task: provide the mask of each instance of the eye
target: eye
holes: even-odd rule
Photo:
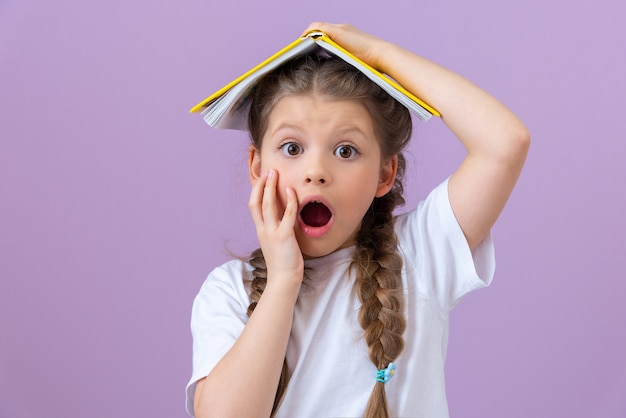
[[[279,149],[281,149],[283,153],[289,156],[296,156],[302,153],[303,151],[302,147],[298,144],[294,142],[288,142],[281,145],[280,145]]]
[[[334,154],[339,157],[343,159],[350,159],[355,157],[359,154],[356,148],[352,146],[348,145],[341,145],[336,149]]]

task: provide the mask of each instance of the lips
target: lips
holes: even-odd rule
[[[313,237],[319,237],[325,234],[330,228],[332,222],[333,214],[328,204],[319,196],[311,196],[302,203],[299,214],[299,223],[302,230],[306,235]]]

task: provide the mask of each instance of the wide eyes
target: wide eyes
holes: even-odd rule
[[[354,158],[358,153],[358,151],[353,146],[345,145],[341,145],[335,150],[334,154],[339,157],[343,159],[345,159]]]
[[[333,154],[338,157],[342,159],[349,159],[354,158],[359,154],[358,150],[354,146],[348,145],[340,145],[334,150]],[[279,149],[287,156],[296,156],[302,154],[304,151],[303,147],[299,144],[295,142],[288,142],[279,146]]]
[[[298,144],[294,142],[289,142],[281,145],[280,148],[285,155],[292,156],[296,156],[303,152],[303,151],[302,147]]]

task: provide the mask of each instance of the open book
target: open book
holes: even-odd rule
[[[318,31],[312,31],[287,46],[258,65],[225,86],[192,108],[190,112],[202,112],[204,119],[210,126],[218,128],[247,130],[247,118],[250,102],[250,90],[261,77],[289,60],[316,50],[326,52],[339,57],[359,70],[394,98],[410,110],[421,120],[427,120],[433,115],[440,116],[437,111],[405,89],[389,77],[368,65],[333,41],[325,33]]]

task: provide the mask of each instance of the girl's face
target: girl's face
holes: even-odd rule
[[[338,100],[319,95],[310,95],[287,96],[279,100],[271,113],[260,151],[252,147],[250,151],[249,166],[251,180],[254,184],[262,174],[271,169],[278,171],[278,212],[283,213],[286,200],[286,186],[293,188],[298,198],[299,212],[294,234],[305,257],[319,257],[354,244],[363,217],[374,198],[383,196],[390,190],[394,182],[397,165],[397,156],[383,160],[371,117],[363,105],[355,101]]]

